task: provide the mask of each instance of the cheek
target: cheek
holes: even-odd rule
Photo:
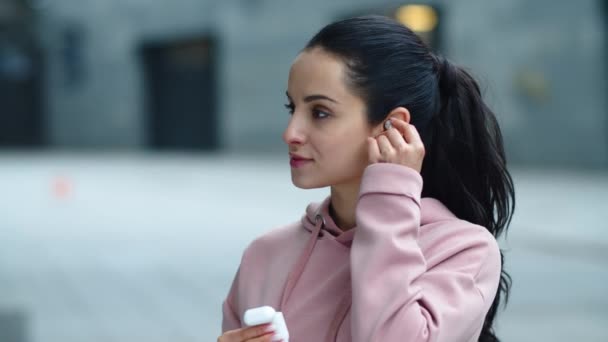
[[[350,134],[346,133],[339,136],[335,136],[331,143],[328,143],[324,158],[332,165],[332,168],[337,168],[345,172],[357,172],[367,160],[366,136],[361,134]]]

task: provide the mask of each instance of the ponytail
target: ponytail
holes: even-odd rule
[[[433,116],[423,139],[427,151],[421,172],[425,185],[422,196],[437,198],[459,218],[485,227],[497,238],[506,230],[511,220],[515,206],[514,187],[512,179],[507,169],[502,136],[496,117],[482,99],[479,85],[468,72],[442,57],[435,57],[435,68],[439,86],[439,111]],[[503,269],[504,257],[501,250],[501,274],[499,287],[491,307],[486,316],[479,341],[484,342],[499,342],[492,325],[502,297],[507,301],[511,285],[511,276]]]

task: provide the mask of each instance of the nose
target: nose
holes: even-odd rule
[[[306,138],[305,133],[304,127],[304,123],[297,120],[296,115],[292,115],[284,132],[282,137],[285,143],[289,145],[300,145],[304,143]]]

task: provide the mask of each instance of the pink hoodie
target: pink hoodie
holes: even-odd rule
[[[420,198],[423,184],[421,174],[410,168],[395,164],[372,164],[366,168],[362,180],[356,211],[356,228],[344,232],[334,223],[328,212],[329,198],[320,204],[310,204],[300,221],[272,231],[252,242],[245,251],[230,291],[223,305],[223,332],[242,327],[241,318],[247,309],[268,304],[283,313],[290,333],[290,342],[312,341],[316,342],[425,341],[477,341],[486,314],[496,294],[501,270],[499,248],[495,239],[484,227],[456,218],[438,199]]]

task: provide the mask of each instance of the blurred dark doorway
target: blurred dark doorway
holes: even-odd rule
[[[29,340],[27,335],[27,317],[24,312],[4,311],[0,311],[0,341],[5,342],[25,342]]]
[[[602,0],[600,4],[602,8],[604,29],[604,59],[605,63],[603,67],[604,69],[604,84],[607,89],[608,87],[608,0]],[[606,142],[608,145],[608,117],[605,122],[606,122],[605,126],[606,132]]]
[[[17,1],[8,1],[2,5],[4,12],[0,11],[0,147],[37,147],[45,144],[43,118],[43,62],[42,53],[33,30],[33,19],[27,6]]]
[[[210,37],[145,43],[140,50],[145,72],[146,104],[148,146],[156,149],[211,150],[218,148],[217,88],[216,79],[216,44],[214,39]]]

